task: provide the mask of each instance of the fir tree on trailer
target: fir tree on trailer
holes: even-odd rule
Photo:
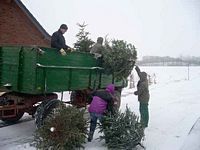
[[[86,25],[84,21],[83,24],[78,23],[77,25],[79,26],[79,33],[76,34],[77,39],[78,39],[76,43],[75,42],[74,46],[77,51],[85,52],[89,52],[91,48],[94,43],[94,41],[92,41],[89,37],[90,32],[89,34],[89,32],[85,31],[85,29],[87,25]]]

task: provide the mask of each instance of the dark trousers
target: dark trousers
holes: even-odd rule
[[[140,103],[139,109],[141,118],[140,122],[142,123],[143,127],[148,127],[149,117],[148,104]]]
[[[92,139],[93,137],[94,132],[96,128],[98,118],[101,124],[102,122],[103,114],[94,113],[90,113],[90,119],[91,117],[90,126],[89,138]]]

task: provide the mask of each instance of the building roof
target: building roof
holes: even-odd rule
[[[25,6],[21,1],[22,0],[14,0],[14,1],[20,8],[27,16],[30,20],[43,35],[44,35],[45,39],[50,40],[51,38],[51,37],[48,33],[40,24],[36,19]]]

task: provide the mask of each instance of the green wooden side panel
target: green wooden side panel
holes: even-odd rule
[[[11,85],[10,90],[25,93],[34,93],[35,91],[35,86],[34,86],[36,81],[35,79],[36,73],[35,75],[36,61],[36,53],[33,48],[27,47],[5,46],[7,47],[1,47],[0,52],[0,58],[1,62],[0,67],[0,82],[1,86]]]
[[[95,70],[83,69],[80,68],[84,67],[96,67],[96,62],[95,58],[91,55],[87,53],[73,52],[69,53],[68,52],[66,56],[62,56],[56,51],[58,50],[53,49],[41,48],[46,52],[42,55],[38,55],[38,63],[42,65],[51,66],[55,66],[55,67],[59,66],[76,67],[78,68],[63,69],[57,68],[48,68],[44,69],[38,68],[37,71],[37,89],[41,89],[41,91],[50,92],[55,91],[72,90],[85,89],[89,87],[92,87],[94,82],[98,77],[99,79],[99,75]]]
[[[103,73],[99,73],[102,71],[96,66],[96,59],[92,55],[88,53],[74,52],[69,53],[65,56],[60,55],[56,49],[48,48],[41,48],[43,53],[36,48],[30,47],[5,46],[0,48],[0,86],[3,87],[6,85],[11,85],[10,90],[22,93],[36,94],[65,91],[78,90],[89,88],[104,88],[110,83],[114,81],[115,85],[120,86],[125,86],[123,81],[118,81],[113,79],[112,75],[107,75]]]
[[[21,64],[19,76],[20,80],[19,84],[20,90],[21,92],[26,93],[35,93],[36,74],[36,67],[37,51],[33,48],[28,47],[24,47],[23,49],[22,47],[22,51],[20,59],[21,59],[20,64]]]
[[[1,65],[0,63],[1,67],[0,73],[1,78],[0,80],[1,86],[11,86],[12,88],[12,90],[17,91],[18,89],[18,82],[19,82],[18,78],[19,60],[19,55],[21,48],[19,47],[2,47],[1,50]]]

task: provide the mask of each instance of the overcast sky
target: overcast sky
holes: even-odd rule
[[[181,55],[186,56],[200,56],[200,0],[21,0],[25,5],[50,35],[59,28],[59,26],[63,23],[67,24],[69,28],[68,32],[64,35],[66,39],[66,43],[71,47],[76,41],[75,35],[79,32],[77,23],[84,23],[88,24],[86,31],[90,32],[90,38],[95,41],[98,36],[105,37],[107,34],[109,39],[115,39],[124,40],[135,45],[137,49],[139,58],[146,55],[169,56],[177,57]]]

